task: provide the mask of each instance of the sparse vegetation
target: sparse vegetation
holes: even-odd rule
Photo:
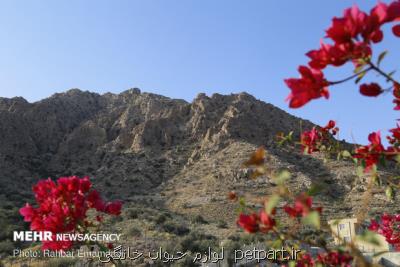
[[[200,215],[196,215],[193,219],[193,221],[192,219],[193,223],[202,224],[206,224],[208,223],[204,218],[203,216],[199,214]]]
[[[141,236],[142,232],[142,230],[136,226],[134,225],[129,225],[129,227],[126,234],[129,236],[137,237]]]
[[[55,258],[51,259],[46,262],[46,266],[51,267],[71,267],[75,265],[78,260],[79,259],[74,258],[70,258],[66,257],[68,258]]]
[[[169,220],[162,224],[162,228],[165,232],[172,233],[176,235],[181,236],[188,234],[190,231],[190,229],[185,226],[170,220]]]
[[[227,222],[223,220],[219,220],[217,223],[217,226],[220,228],[225,228],[223,229],[228,228],[228,226]]]
[[[216,248],[217,244],[217,238],[214,236],[204,234],[197,231],[194,231],[183,239],[181,242],[182,250],[185,251],[189,251],[194,253],[197,252],[203,253],[207,251],[209,247],[210,248],[212,249]]]

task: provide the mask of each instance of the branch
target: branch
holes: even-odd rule
[[[329,85],[334,85],[342,83],[348,81],[357,77],[360,75],[365,73],[371,70],[372,69],[374,68],[372,66],[368,68],[357,73],[356,73],[353,75],[342,80],[329,82],[328,81]]]

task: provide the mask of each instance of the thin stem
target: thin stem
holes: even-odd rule
[[[329,83],[328,81],[329,85],[334,85],[342,83],[350,80],[355,78],[356,77],[369,71],[374,68],[372,66],[368,68],[357,73],[356,73],[353,75],[342,80],[330,82]]]
[[[368,65],[371,67],[369,68],[374,70],[386,78],[387,80],[398,84],[398,82],[389,75],[380,69],[380,68],[370,61],[368,61]]]

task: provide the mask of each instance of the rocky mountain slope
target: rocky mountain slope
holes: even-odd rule
[[[21,98],[0,99],[0,163],[2,167],[0,171],[0,178],[5,187],[3,194],[18,187],[28,187],[39,178],[74,174],[79,175],[88,175],[94,178],[99,186],[104,184],[110,195],[115,194],[124,198],[147,192],[164,183],[183,171],[190,173],[190,166],[213,156],[234,144],[273,146],[274,136],[279,132],[299,128],[299,120],[288,114],[245,93],[236,95],[224,96],[216,94],[211,97],[201,94],[191,103],[142,92],[136,89],[126,91],[118,95],[110,94],[100,95],[75,89],[32,104]],[[311,124],[305,121],[305,126]]]
[[[258,100],[246,93],[208,96],[200,94],[190,103],[183,100],[173,99],[132,89],[119,94],[108,93],[103,95],[73,89],[65,93],[56,94],[39,102],[29,103],[22,98],[0,98],[0,197],[4,209],[14,210],[32,197],[30,190],[33,183],[42,178],[72,175],[88,175],[108,199],[121,199],[128,203],[146,203],[184,217],[201,214],[207,221],[214,222],[224,220],[231,232],[235,228],[234,221],[235,213],[233,204],[227,200],[226,195],[231,189],[243,195],[255,205],[275,186],[265,177],[250,181],[248,171],[240,167],[257,146],[264,145],[270,157],[267,163],[272,169],[287,168],[293,173],[290,184],[293,191],[306,189],[314,180],[327,185],[327,192],[316,200],[325,205],[327,218],[353,215],[359,207],[361,193],[365,190],[362,184],[356,184],[355,168],[351,163],[334,161],[325,162],[319,156],[309,157],[277,146],[275,140],[276,133],[294,130],[297,137],[300,127],[307,130],[313,126],[311,122],[301,120],[271,105]],[[373,209],[398,209],[396,203],[387,203],[381,191],[376,193]],[[210,223],[209,231],[216,231]],[[0,240],[6,238],[6,233],[0,236]]]

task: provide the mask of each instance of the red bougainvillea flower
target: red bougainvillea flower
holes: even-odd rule
[[[372,55],[372,51],[371,47],[372,43],[377,43],[383,41],[383,32],[380,28],[386,23],[400,21],[400,1],[397,0],[388,5],[379,1],[376,6],[372,8],[369,14],[362,11],[355,5],[351,8],[345,9],[342,17],[336,17],[332,19],[332,24],[326,31],[326,37],[332,40],[332,45],[322,42],[319,49],[309,51],[306,55],[310,58],[309,67],[300,66],[302,75],[300,79],[289,79],[285,80],[286,84],[292,90],[287,99],[291,108],[298,108],[306,104],[311,100],[324,96],[328,99],[329,93],[326,87],[336,83],[330,83],[324,78],[324,74],[317,71],[324,69],[327,65],[336,66],[341,66],[349,61],[353,62],[356,68],[365,65],[366,60],[369,60]],[[360,88],[361,93],[367,96],[376,96],[382,92],[376,85],[370,86],[365,85]],[[400,25],[395,25],[392,29],[394,35],[400,37]],[[398,97],[393,101],[396,105],[396,110],[400,108],[400,98]],[[305,75],[305,71],[314,73]]]
[[[400,98],[400,84],[398,83],[394,83],[393,88],[394,86],[394,96],[398,98]]]
[[[392,215],[385,213],[378,219],[380,220],[371,220],[370,227],[369,225],[369,230],[376,232],[381,235],[383,235],[388,243],[392,244],[395,248],[399,248],[400,242],[400,214],[394,215]]]
[[[395,105],[394,110],[400,110],[400,98],[395,98],[393,101],[393,102]]]
[[[355,61],[358,59],[365,58],[371,55],[372,51],[370,47],[367,43],[361,42],[337,43],[333,45],[326,44],[322,42],[319,50],[313,50],[309,51],[306,55],[310,58],[309,66],[316,69],[324,69],[326,66],[331,65],[336,67],[341,66],[350,60]]]
[[[24,207],[20,209],[20,213],[26,222],[30,222],[30,229],[36,231],[50,231],[54,236],[59,233],[72,233],[79,232],[82,228],[91,224],[88,220],[87,212],[91,207],[98,211],[113,215],[119,215],[121,211],[122,202],[118,201],[112,202],[105,204],[97,191],[92,189],[92,185],[88,177],[80,178],[73,176],[71,177],[61,177],[55,182],[50,179],[40,181],[33,186],[37,207],[34,207],[27,203]],[[53,238],[53,241],[43,241],[42,245],[42,249],[60,250],[65,250],[69,249],[73,246],[73,242],[67,241],[59,241]],[[101,216],[97,215],[97,221],[101,221]]]
[[[260,213],[260,231],[264,233],[266,233],[273,229],[273,228],[276,224],[276,220],[274,219],[272,215],[269,214],[263,210],[261,210]],[[275,213],[275,211],[272,212]]]
[[[388,21],[400,21],[400,1],[398,0],[397,1],[393,1],[389,6],[387,11]]]
[[[336,135],[340,128],[336,127],[335,128],[336,124],[334,120],[330,120],[325,127],[320,128],[314,127],[309,131],[304,131],[301,135],[300,139],[301,149],[303,153],[311,154],[311,153],[319,151],[319,148],[322,143],[328,141],[329,139],[329,134]]]
[[[331,64],[335,66],[340,66],[346,63],[348,59],[348,54],[346,50],[345,45],[332,45],[321,42],[321,47],[317,50],[310,50],[306,55],[312,60],[309,62],[309,66],[315,69],[322,69]]]
[[[327,138],[326,134],[330,132],[332,135],[336,135],[339,131],[339,129],[340,128],[336,127],[336,122],[332,120],[330,120],[327,124],[326,126],[321,129],[323,134],[323,140],[326,140]]]
[[[394,109],[395,110],[400,110],[400,84],[396,83],[394,83],[393,95],[394,97],[393,103],[396,105]]]
[[[369,15],[366,19],[365,22],[364,27],[361,34],[363,38],[364,42],[372,41],[373,43],[377,43],[382,41],[383,37],[383,33],[381,29],[380,28],[386,21],[387,23],[387,6],[385,3],[379,2],[371,11]]]
[[[399,145],[400,143],[400,126],[398,123],[397,127],[389,130],[391,132],[392,136],[387,136],[387,138],[390,144],[394,145],[395,144]]]
[[[250,233],[255,233],[259,231],[259,225],[260,219],[258,215],[259,214],[254,213],[249,215],[244,214],[240,214],[239,217],[238,221],[237,219],[237,224],[247,232]]]
[[[312,69],[308,67],[304,66],[300,66],[298,69],[301,75],[301,78],[292,78],[284,80],[286,84],[291,90],[291,92],[287,99],[291,108],[298,108],[304,105],[310,101],[310,100],[322,97],[329,98],[328,83],[323,74],[320,70]]]
[[[394,35],[398,37],[400,37],[400,24],[395,26],[392,28],[392,30]]]
[[[326,126],[321,129],[324,131],[328,131],[335,128],[336,124],[336,122],[332,120],[329,120]]]
[[[325,266],[332,266],[348,267],[352,266],[353,257],[347,252],[331,251],[330,252],[320,253],[317,255],[316,259],[313,259],[311,255],[307,253],[302,255],[300,259],[298,259],[295,266],[298,267],[302,267]]]
[[[381,138],[379,130],[378,132],[374,132],[370,134],[369,133],[368,139],[370,143],[369,145],[360,147],[355,150],[355,155],[352,156],[355,158],[361,159],[364,161],[365,165],[365,170],[366,172],[370,170],[372,166],[376,165],[379,161],[379,160],[383,155],[385,151],[385,149],[381,142]]]
[[[383,33],[380,28],[383,23],[387,22],[387,4],[379,3],[372,9],[369,15],[362,11],[355,5],[351,8],[345,10],[343,17],[333,19],[331,27],[326,30],[327,37],[333,40],[334,45],[326,46],[321,46],[320,50],[325,51],[325,53],[319,53],[319,58],[317,53],[310,53],[306,54],[312,59],[309,65],[318,68],[318,64],[323,68],[327,65],[340,66],[350,60],[357,62],[357,59],[366,58],[373,54],[369,42],[371,41],[375,43],[380,42],[383,38]],[[329,57],[322,57],[323,54],[328,54]],[[323,62],[320,64],[317,62]]]
[[[382,160],[393,160],[396,156],[400,154],[400,126],[398,125],[397,127],[390,130],[391,136],[386,137],[392,146],[386,148],[382,145],[381,141],[380,132],[375,132],[370,134],[368,138],[370,144],[356,148],[354,156],[352,157],[357,158],[362,160],[365,166],[365,172],[368,172],[371,168],[371,167],[376,165]]]
[[[303,132],[301,135],[301,141],[300,139],[302,150],[302,152],[305,153],[310,154],[314,152],[319,151],[318,145],[317,145],[321,140],[321,135],[319,131],[314,127],[313,126],[312,130]]]
[[[371,40],[374,44],[383,40],[383,34],[381,27],[383,24],[399,20],[400,16],[400,8],[399,1],[394,1],[388,6],[387,4],[380,2],[367,14],[363,12],[356,6],[345,10],[343,17],[333,19],[331,27],[326,32],[328,37],[338,44],[346,43],[350,43],[362,38],[363,43],[369,43]],[[394,28],[392,32],[396,32]]]
[[[105,204],[97,190],[94,190],[90,192],[87,197],[87,203],[89,208],[93,208],[100,212],[104,212],[106,207]]]
[[[318,211],[320,214],[322,211],[322,207],[319,207],[313,208],[312,205],[313,202],[312,197],[304,193],[303,193],[296,197],[295,202],[293,206],[285,205],[284,207],[284,211],[291,217],[304,217],[312,211]]]
[[[371,97],[375,97],[379,95],[384,92],[380,86],[379,84],[375,83],[372,83],[368,84],[362,84],[360,87],[360,93],[363,95]]]
[[[313,258],[312,258],[310,254],[306,253],[307,254],[304,254],[298,259],[296,263],[296,267],[310,267],[315,266],[315,262]]]
[[[344,16],[340,18],[333,18],[331,27],[326,30],[327,36],[331,39],[336,43],[345,43],[349,42],[359,34],[362,32],[365,23],[367,18],[367,14],[359,10],[359,9],[355,4],[353,7],[345,10],[344,12]]]
[[[121,214],[122,202],[120,201],[115,201],[113,202],[109,202],[105,207],[105,212],[108,214],[115,215],[119,215]]]
[[[323,265],[321,266],[334,266],[349,267],[353,266],[351,264],[353,260],[353,258],[348,252],[330,251],[331,252],[324,253],[320,253],[317,257],[317,258],[316,262]]]
[[[387,10],[387,14],[389,22],[390,21],[400,21],[400,1],[395,1],[391,3]],[[392,30],[395,36],[400,37],[400,24],[393,26]]]
[[[20,214],[24,217],[24,221],[27,222],[31,222],[36,216],[36,210],[28,203],[26,203],[26,205],[20,209]]]
[[[259,232],[266,233],[273,229],[273,228],[276,224],[276,222],[272,215],[267,214],[264,210],[261,210],[258,215],[256,212],[249,215],[245,214],[241,214],[239,215],[239,219],[237,220],[237,224],[247,232],[250,233],[254,233]]]
[[[276,224],[276,220],[274,218],[276,211],[274,208],[271,213],[272,214],[268,214],[265,210],[266,209],[262,209],[257,213],[253,213],[248,215],[246,214],[241,213],[237,221],[238,226],[239,226],[245,230],[246,232],[253,233],[259,232],[266,233],[273,229],[273,228]]]

